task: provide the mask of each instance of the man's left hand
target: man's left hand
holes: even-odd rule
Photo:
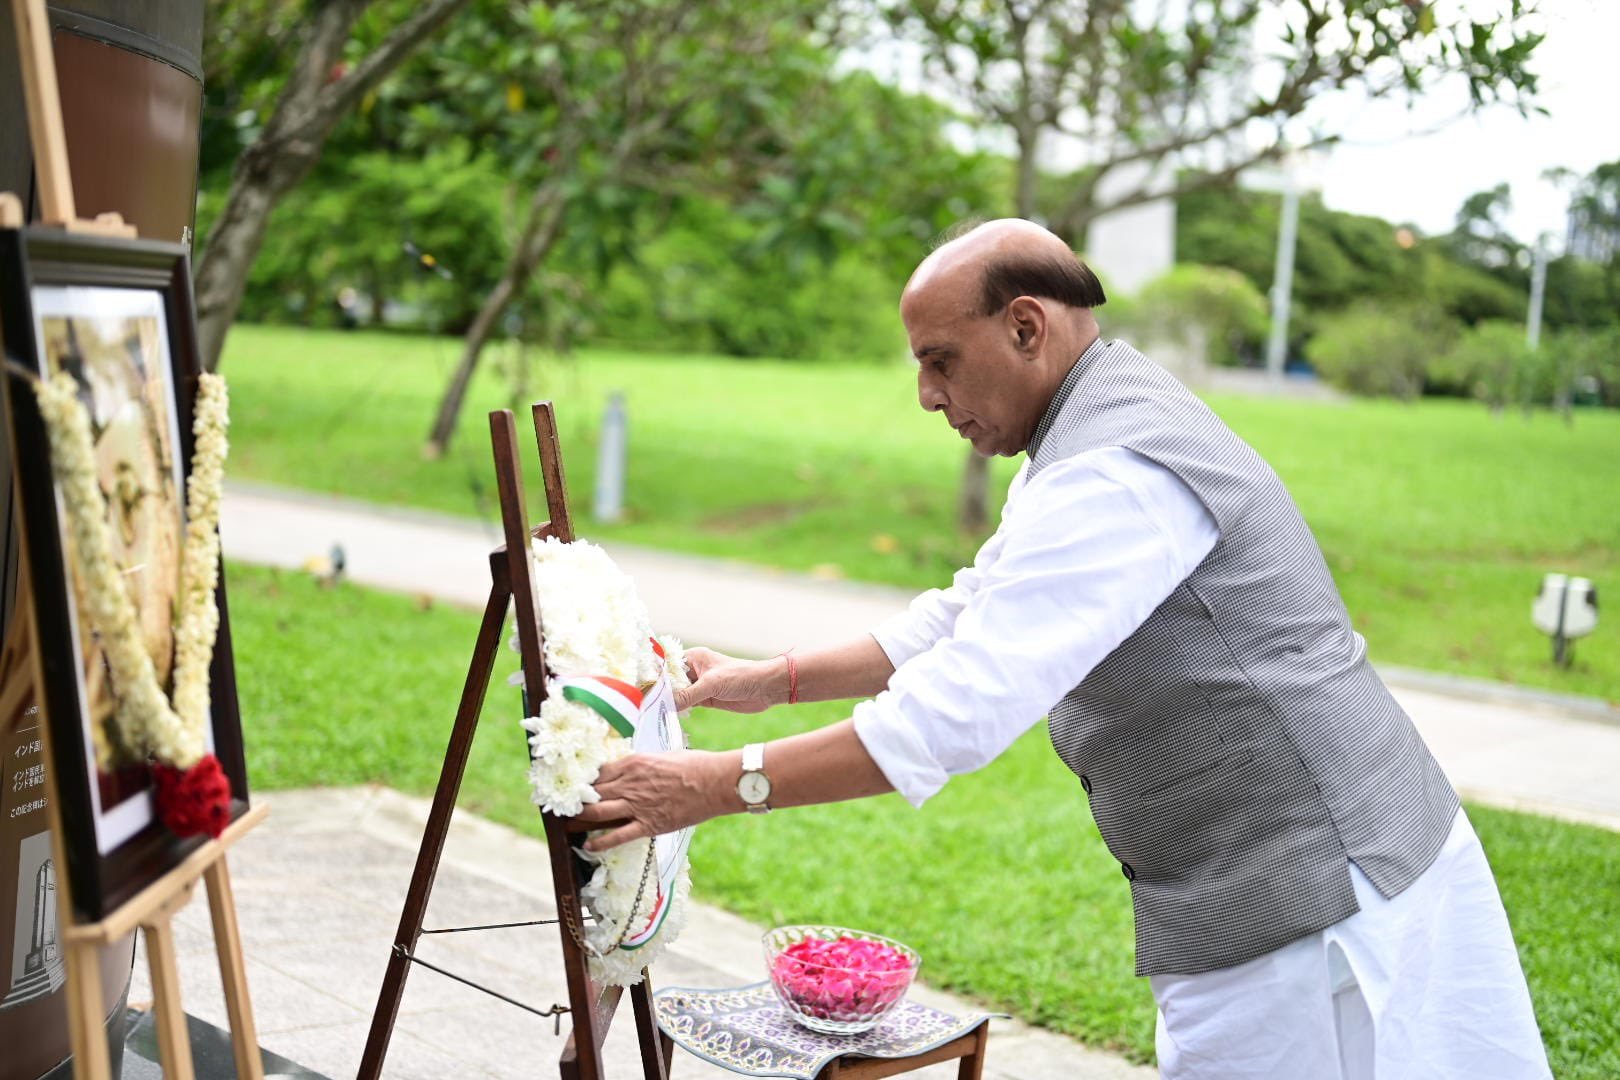
[[[741,808],[741,801],[735,796],[735,778],[739,770],[736,753],[726,754],[701,751],[679,751],[655,754],[634,754],[603,765],[594,786],[601,799],[583,807],[575,820],[595,824],[613,824],[617,827],[590,839],[584,847],[596,853],[638,839],[665,834]]]

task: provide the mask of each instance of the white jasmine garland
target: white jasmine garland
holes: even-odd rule
[[[667,674],[675,689],[689,685],[681,643],[670,635],[656,639],[665,656],[654,651],[650,621],[631,581],[598,546],[582,541],[566,543],[550,538],[532,543],[531,570],[543,638],[546,667],[553,679],[538,714],[522,721],[529,736],[531,801],[549,813],[568,817],[600,799],[593,786],[604,763],[632,753],[631,744],[590,707],[565,699],[557,679],[585,676],[610,678],[645,688]],[[580,852],[596,868],[580,895],[596,919],[585,931],[591,975],[601,983],[626,986],[641,982],[642,974],[678,936],[686,920],[690,889],[689,864],[682,863],[668,910],[655,936],[636,948],[621,948],[627,929],[643,925],[654,910],[658,887],[656,864],[649,865],[652,841],[643,839],[599,853]],[[523,686],[521,671],[509,681]]]
[[[68,530],[84,584],[82,594],[89,620],[107,658],[118,703],[114,716],[121,744],[183,771],[196,764],[205,752],[209,705],[208,677],[218,622],[215,594],[218,578],[217,526],[224,460],[227,452],[227,396],[223,378],[210,374],[201,375],[194,422],[195,443],[175,635],[176,660],[173,708],[159,685],[152,660],[142,641],[129,588],[111,554],[105,497],[97,481],[90,421],[71,375],[60,372],[33,385],[50,441],[52,470],[66,511]]]

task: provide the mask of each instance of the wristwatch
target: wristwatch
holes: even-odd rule
[[[768,813],[771,808],[768,803],[772,788],[770,780],[764,770],[764,743],[747,744],[742,751],[742,772],[737,783],[737,791],[748,812],[758,814]]]

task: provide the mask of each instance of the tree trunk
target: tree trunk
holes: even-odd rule
[[[262,245],[274,206],[312,170],[331,131],[355,104],[468,0],[427,0],[350,71],[343,66],[343,51],[353,25],[373,0],[330,0],[317,6],[312,25],[270,119],[261,134],[237,161],[222,212],[209,234],[195,271],[195,292],[201,362],[206,370],[217,371],[227,331],[239,308],[248,272]]]
[[[1038,158],[1039,129],[1031,125],[1021,125],[1017,132],[1018,150],[1016,200],[1017,216],[1032,220],[1037,210]]]
[[[315,162],[314,148],[307,145],[282,147],[261,138],[238,161],[224,207],[209,234],[206,247],[196,268],[194,284],[201,360],[206,370],[217,371],[226,333],[240,305],[249,271],[262,245],[272,211],[281,198],[304,177]],[[301,155],[299,149],[313,151]]]
[[[540,187],[530,205],[528,219],[500,280],[480,308],[465,336],[461,358],[446,387],[422,452],[424,458],[439,459],[447,451],[454,434],[465,398],[483,351],[512,300],[521,293],[537,266],[545,258],[560,236],[564,203],[560,182],[552,181]]]
[[[958,526],[965,533],[982,534],[988,525],[989,480],[988,459],[975,451],[970,446],[964,463],[958,507]]]

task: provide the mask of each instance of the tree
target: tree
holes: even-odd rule
[[[469,124],[495,145],[523,193],[504,269],[466,332],[461,357],[446,387],[424,445],[425,456],[438,457],[447,448],[484,347],[559,244],[571,235],[589,248],[600,272],[625,255],[635,239],[631,226],[645,201],[697,189],[723,190],[752,184],[771,155],[772,113],[787,96],[771,85],[803,78],[805,26],[816,5],[787,0],[602,0],[596,3],[481,8],[486,17],[468,24],[440,55],[429,59],[431,97],[452,106],[430,104],[420,95],[409,107],[416,140],[440,127],[464,132]]]
[[[312,8],[296,57],[267,122],[236,160],[228,193],[208,236],[194,275],[201,360],[207,370],[217,370],[227,331],[240,305],[247,276],[263,242],[270,216],[278,201],[310,172],[333,128],[390,73],[469,0],[427,0],[410,6],[386,4],[387,11],[410,12],[397,21],[391,20],[381,38],[367,50],[352,36],[359,19],[378,4],[375,0],[323,0]],[[246,5],[248,14],[256,18],[286,18],[287,4],[258,3]],[[230,5],[221,3],[213,9],[216,17],[231,19]]]
[[[781,334],[782,311],[799,310],[800,296],[770,295],[769,285],[790,289],[814,272],[872,288],[874,266],[903,263],[954,216],[986,206],[983,157],[955,152],[944,137],[946,109],[884,86],[864,72],[835,73],[839,24],[814,0],[604,0],[588,6],[563,4],[518,15],[480,8],[453,28],[443,48],[420,59],[415,77],[393,85],[408,98],[381,101],[373,115],[402,117],[404,146],[434,138],[439,125],[472,138],[505,161],[520,196],[506,266],[469,330],[423,447],[433,457],[447,448],[483,351],[512,305],[550,300],[532,284],[553,268],[575,287],[568,306],[592,303],[616,267],[636,268],[656,236],[724,210],[723,225],[705,224],[700,264],[721,256],[729,264],[703,284],[711,328],[721,347],[743,353],[802,343],[805,332]],[[726,279],[740,286],[727,321],[715,286]],[[676,286],[654,281],[647,293],[660,298]]]
[[[1620,160],[1597,166],[1588,176],[1579,181],[1570,202],[1570,254],[1601,267],[1611,313],[1620,313]]]
[[[1457,212],[1453,231],[1448,239],[1451,247],[1460,259],[1504,276],[1516,277],[1520,283],[1527,281],[1528,249],[1512,235],[1506,220],[1512,208],[1511,187],[1505,182],[1467,197]]]
[[[1253,165],[1276,159],[1289,148],[1332,142],[1332,133],[1308,128],[1310,102],[1328,92],[1353,88],[1370,97],[1417,92],[1446,75],[1466,78],[1475,106],[1502,99],[1527,109],[1537,82],[1528,64],[1540,40],[1522,1],[1512,0],[1496,18],[1438,17],[1433,5],[1405,0],[1209,0],[1180,7],[1178,19],[1165,19],[1161,7],[1120,0],[880,0],[880,9],[896,33],[921,45],[931,75],[966,101],[982,123],[1012,134],[1017,164],[1015,213],[1043,217],[1072,242],[1094,217],[1131,205],[1228,182]],[[1079,140],[1090,164],[1058,205],[1038,207],[1038,166],[1046,143],[1060,135]],[[971,457],[963,498],[964,526],[982,531],[986,523],[985,500],[967,489],[982,485],[982,463]],[[1195,160],[1202,168],[1174,173],[1171,166]]]

